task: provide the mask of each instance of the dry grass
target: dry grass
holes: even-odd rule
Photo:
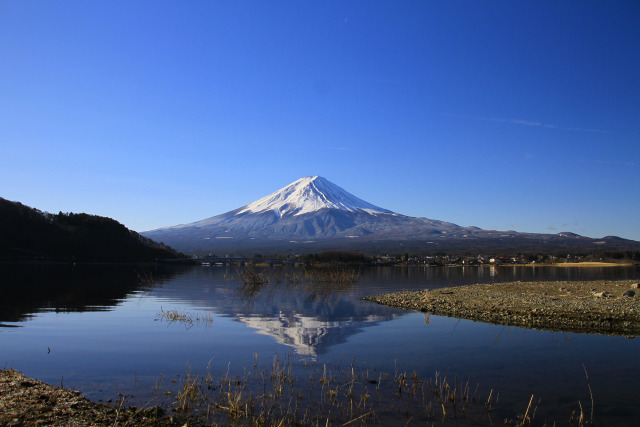
[[[523,413],[513,414],[511,418],[501,419],[495,414],[506,411],[500,405],[500,396],[493,389],[483,398],[479,393],[479,385],[473,385],[471,379],[437,373],[429,378],[397,368],[390,373],[356,365],[355,359],[346,365],[331,366],[302,359],[294,361],[295,355],[274,356],[266,366],[262,366],[255,354],[253,366],[245,370],[243,375],[235,376],[230,373],[230,366],[215,379],[209,366],[203,376],[190,371],[173,385],[171,411],[177,418],[192,425],[232,425],[271,426],[310,425],[317,426],[378,425],[418,425],[431,424],[463,426],[468,425],[499,425],[522,426],[535,424],[536,413],[541,401],[533,396],[522,404]],[[569,421],[569,425],[583,426],[593,423],[593,413],[589,421],[579,402]]]
[[[479,386],[472,387],[470,378],[462,379],[437,373],[430,378],[396,368],[392,374],[356,365],[355,360],[346,365],[331,366],[294,358],[291,353],[283,356],[275,355],[264,368],[255,354],[253,365],[238,376],[230,374],[230,365],[216,377],[209,364],[202,376],[189,370],[178,380],[171,380],[166,390],[159,379],[156,384],[156,399],[141,408],[126,408],[124,394],[117,405],[96,404],[80,397],[79,393],[47,385],[27,378],[13,371],[0,371],[0,425],[18,425],[43,422],[53,425],[188,425],[275,426],[306,425],[317,426],[378,425],[453,425],[457,426],[502,425],[514,426],[567,424],[566,419],[556,423],[548,420],[536,420],[536,414],[542,400],[532,396],[522,403],[523,412],[505,420],[498,415],[511,412],[501,407],[499,396],[492,388],[487,398],[478,393]],[[586,367],[585,374],[591,400],[591,414],[578,400],[576,409],[568,420],[570,426],[594,425],[594,400]],[[164,400],[164,407],[156,406]]]
[[[184,325],[188,329],[196,325],[202,325],[209,328],[213,322],[213,316],[209,313],[204,314],[198,313],[182,312],[175,310],[164,311],[161,306],[161,311],[156,314],[156,321],[167,321],[168,326],[176,322]]]
[[[402,372],[398,370],[392,375],[369,369],[360,369],[355,366],[355,360],[347,367],[332,367],[304,361],[296,367],[292,355],[274,356],[269,366],[261,367],[255,355],[254,367],[242,376],[229,375],[229,369],[215,380],[209,369],[202,377],[189,372],[175,385],[178,389],[170,393],[174,396],[173,412],[179,414],[192,425],[254,425],[258,426],[307,425],[396,424],[398,420],[432,420],[455,423],[473,416],[486,417],[487,411],[484,405],[469,386],[469,380],[465,383],[459,382],[456,377],[453,383],[438,373],[432,378],[423,378],[415,372]]]
[[[335,266],[302,268],[257,268],[253,266],[246,266],[236,271],[236,278],[240,282],[239,293],[243,296],[249,298],[255,297],[259,293],[266,290],[274,292],[279,288],[286,290],[302,290],[315,295],[327,295],[333,292],[350,287],[360,278],[359,270]]]

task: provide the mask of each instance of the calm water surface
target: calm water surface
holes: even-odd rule
[[[211,267],[45,266],[3,266],[3,297],[0,307],[0,366],[18,369],[28,376],[80,390],[86,397],[98,401],[115,400],[118,393],[128,394],[131,404],[143,404],[159,397],[152,391],[159,379],[167,382],[188,371],[203,374],[207,371],[241,374],[258,359],[268,366],[274,355],[294,355],[292,359],[336,366],[346,359],[362,368],[390,372],[401,370],[431,376],[436,372],[471,379],[485,397],[491,388],[500,393],[500,418],[524,412],[532,394],[542,399],[538,418],[566,421],[579,402],[589,407],[590,398],[583,365],[587,368],[596,403],[595,417],[606,425],[640,425],[640,410],[637,405],[637,385],[640,374],[640,340],[621,337],[539,331],[494,325],[398,310],[359,300],[361,296],[379,293],[501,281],[639,279],[639,267],[593,268],[513,267],[373,268],[364,270],[356,284],[340,289],[307,288],[277,284],[251,294],[242,291],[233,267]],[[159,312],[174,310],[213,320],[190,325],[159,319]]]

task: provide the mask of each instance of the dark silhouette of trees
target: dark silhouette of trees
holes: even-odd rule
[[[86,214],[65,213],[51,214],[21,204],[0,198],[0,258],[7,260],[41,259],[81,261],[125,262],[152,261],[156,259],[176,258],[182,256],[172,249],[142,236],[110,218]]]
[[[341,251],[327,251],[325,252],[309,254],[304,256],[304,262],[308,264],[365,264],[371,261],[370,258],[361,253]]]

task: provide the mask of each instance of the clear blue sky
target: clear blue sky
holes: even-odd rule
[[[594,238],[611,235],[640,240],[640,1],[26,1],[0,0],[0,196],[51,212],[84,212],[111,217],[138,231],[199,220],[240,207],[278,189],[303,176],[321,175],[368,202],[400,213],[492,229],[543,232],[571,231]]]

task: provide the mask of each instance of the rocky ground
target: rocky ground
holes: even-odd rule
[[[91,426],[100,425],[123,426],[161,426],[180,425],[176,419],[164,415],[163,410],[157,407],[142,409],[116,405],[98,404],[81,397],[79,392],[49,385],[33,379],[28,378],[14,370],[0,370],[0,426],[45,425],[68,426]]]
[[[609,335],[640,336],[640,290],[637,282],[627,281],[596,281],[592,282],[519,282],[484,284],[370,296],[363,299],[373,302],[403,309],[420,311],[436,315],[453,317],[504,325],[558,331],[605,334]]]

